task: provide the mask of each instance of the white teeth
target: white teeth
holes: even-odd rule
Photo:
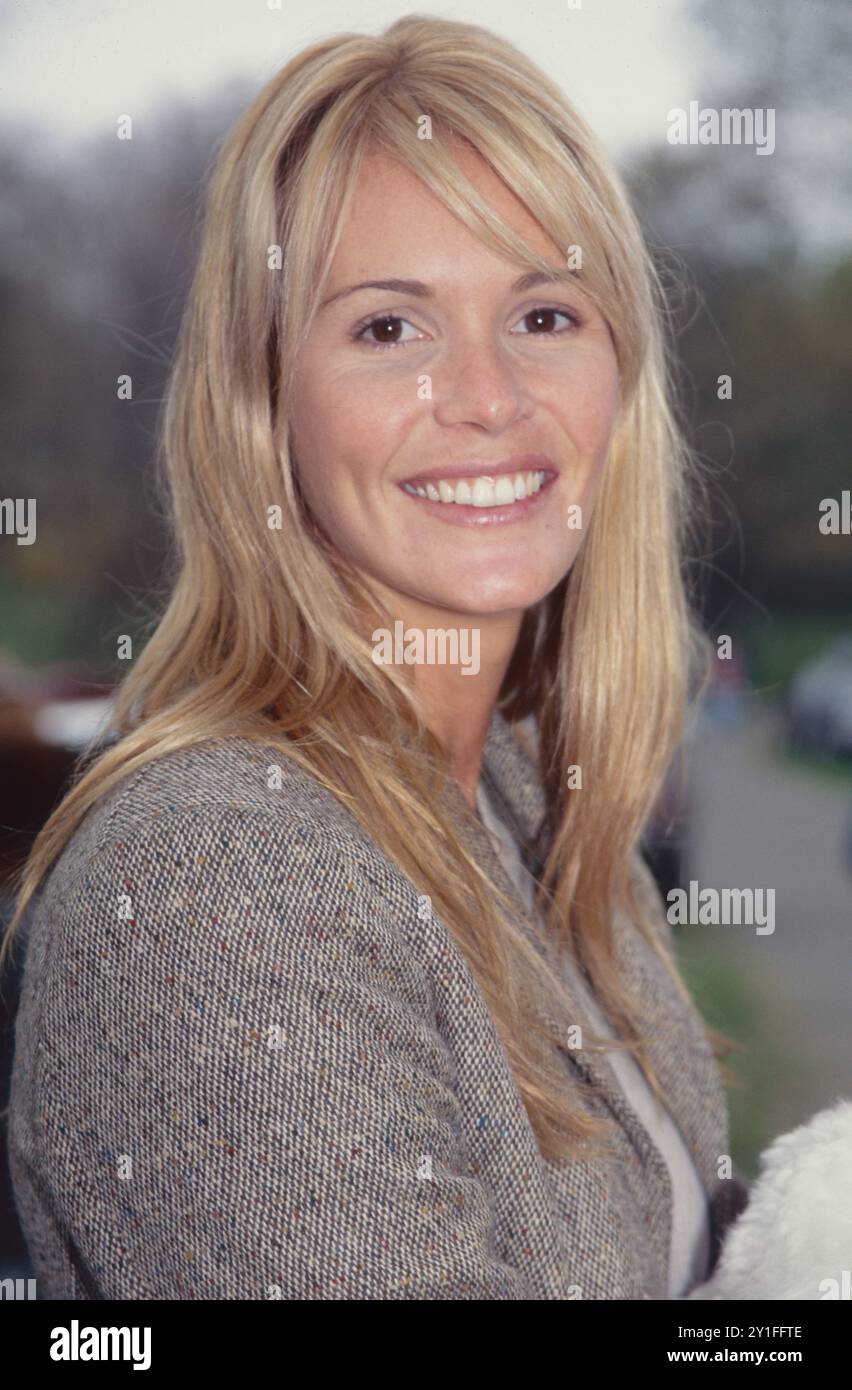
[[[407,483],[403,484],[404,489],[413,494],[430,500],[485,508],[497,505],[507,505],[533,495],[539,491],[544,481],[545,475],[543,471],[529,471],[525,473],[505,474],[495,477],[487,475],[465,479],[430,481],[424,486]]]
[[[477,478],[474,485],[471,499],[472,505],[479,507],[490,507],[494,506],[496,500],[494,486],[492,482],[484,478]]]

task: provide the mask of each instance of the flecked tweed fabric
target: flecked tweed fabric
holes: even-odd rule
[[[543,1161],[490,1013],[465,958],[417,889],[331,794],[272,750],[232,737],[159,758],[100,800],[67,846],[29,915],[10,1102],[9,1153],[14,1193],[42,1297],[50,1299],[528,1300],[665,1298],[672,1194],[665,1164],[599,1054],[565,1045],[565,1066],[592,1088],[588,1104],[620,1122],[612,1159],[554,1164]],[[648,1031],[651,1054],[712,1206],[716,1244],[744,1198],[737,1179],[717,1180],[717,1158],[728,1152],[727,1110],[720,1076],[698,1012],[684,1001],[633,923],[620,913],[615,923],[618,960],[657,1020]],[[482,765],[489,796],[514,828],[532,869],[541,855],[544,799],[533,761],[502,715],[494,712]],[[453,806],[492,878],[514,896],[488,836],[458,791]],[[658,895],[654,899],[662,933],[670,933]]]

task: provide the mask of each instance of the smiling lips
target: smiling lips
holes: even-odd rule
[[[547,475],[543,470],[530,470],[526,472],[508,473],[498,475],[485,475],[427,481],[424,485],[404,483],[402,488],[413,495],[427,498],[431,501],[479,507],[491,507],[513,503],[531,496],[539,491]]]
[[[485,509],[509,506],[532,498],[557,475],[548,458],[539,454],[518,454],[501,462],[472,459],[429,471],[407,480],[399,485],[411,496],[456,507]]]

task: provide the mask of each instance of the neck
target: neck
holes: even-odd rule
[[[388,592],[380,595],[388,614],[393,614],[393,623],[380,639],[374,639],[374,650],[381,645],[384,655],[395,661],[405,660],[423,707],[425,721],[445,751],[451,769],[468,803],[475,808],[475,798],[488,732],[502,684],[518,639],[522,617],[521,609],[486,615],[452,612]]]

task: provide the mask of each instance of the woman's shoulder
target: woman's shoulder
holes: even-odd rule
[[[248,739],[232,737],[197,744],[152,759],[99,800],[77,828],[25,914],[30,992],[43,995],[49,981],[63,999],[85,961],[84,975],[99,978],[98,995],[118,1008],[148,977],[200,982],[226,977],[242,997],[258,1001],[274,996],[282,979],[324,981],[348,978],[428,1012],[430,993],[426,980],[444,938],[435,920],[422,921],[417,888],[328,790],[278,749]]]
[[[271,815],[289,820],[301,819],[318,830],[329,829],[329,822],[350,820],[340,802],[280,746],[238,736],[203,740],[153,758],[124,780],[106,800],[101,812],[109,834],[122,836],[142,830],[165,815],[216,815],[226,811]]]
[[[246,884],[276,875],[294,858],[302,864],[334,857],[392,869],[381,850],[337,797],[279,747],[237,735],[201,741],[151,758],[98,799],[75,830],[52,869],[46,888],[64,898],[84,880],[102,871],[117,872],[122,865],[145,864],[149,874],[159,863],[184,872],[191,863],[216,865],[219,873],[227,872],[227,851]]]

